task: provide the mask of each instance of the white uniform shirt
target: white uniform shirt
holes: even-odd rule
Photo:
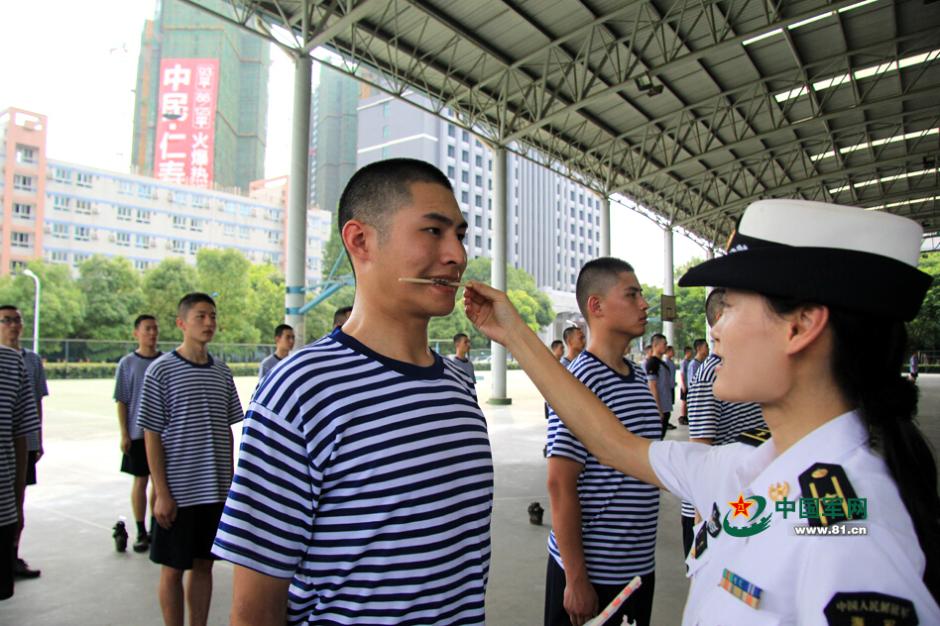
[[[682,622],[684,626],[730,624],[796,624],[807,625],[849,623],[847,616],[882,616],[862,623],[881,623],[889,617],[904,625],[904,602],[912,603],[920,624],[940,624],[940,609],[922,581],[926,560],[919,546],[913,525],[885,463],[868,446],[868,432],[860,417],[852,411],[822,425],[777,457],[772,439],[756,448],[741,443],[718,447],[682,442],[653,442],[648,456],[659,479],[670,492],[691,501],[707,520],[696,528],[696,539],[707,535],[707,548],[687,560],[692,583]],[[819,462],[841,466],[858,499],[867,500],[867,519],[842,527],[866,526],[868,536],[797,536],[794,526],[806,526],[808,520],[799,518],[799,507],[785,519],[772,498],[788,490],[787,499],[813,498],[813,494],[801,494],[800,476]],[[732,520],[730,503],[740,497],[762,496],[767,507],[757,516],[757,505],[750,508],[751,518]],[[761,597],[756,610],[722,586],[723,576],[733,575],[738,588],[760,588]],[[766,530],[743,537],[733,536],[724,529],[724,520],[739,528],[768,516],[772,516]],[[719,523],[715,537],[701,529],[712,515],[713,505],[717,507]],[[827,620],[827,605],[845,621]],[[872,609],[888,613],[860,613]]]

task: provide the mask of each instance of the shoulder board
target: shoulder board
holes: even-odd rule
[[[891,595],[874,592],[839,592],[834,594],[824,610],[828,626],[853,626],[857,624],[892,624],[898,626],[916,626],[919,622],[915,607],[910,600]]]
[[[861,502],[857,495],[842,466],[836,464],[816,463],[798,476],[803,499],[816,501],[814,508],[818,515],[808,516],[809,526],[825,526],[856,519],[865,519],[867,515],[867,501],[863,510],[859,505]]]
[[[760,445],[767,441],[771,438],[771,433],[769,429],[765,427],[757,427],[752,429],[747,430],[740,433],[736,441],[739,443],[744,443],[755,447]]]

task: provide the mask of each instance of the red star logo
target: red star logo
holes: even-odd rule
[[[733,509],[733,513],[732,518],[735,518],[740,515],[748,519],[749,517],[749,509],[753,504],[753,502],[743,499],[743,493],[739,495],[738,500],[733,502],[727,502]]]

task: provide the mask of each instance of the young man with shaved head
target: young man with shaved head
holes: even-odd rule
[[[577,326],[569,326],[563,332],[563,339],[566,350],[564,356],[561,357],[560,361],[566,368],[571,364],[584,349],[586,340],[583,330]]]
[[[549,538],[544,622],[546,626],[581,626],[606,606],[634,576],[640,576],[643,584],[608,622],[619,624],[624,615],[642,625],[649,624],[654,586],[654,556],[660,490],[599,463],[551,410],[548,429],[548,486],[552,516],[552,531]],[[576,286],[577,302],[590,330],[590,342],[567,368],[610,408],[629,432],[652,439],[659,439],[661,431],[660,415],[641,367],[622,357],[631,341],[645,333],[648,305],[632,267],[620,259],[605,257],[591,261],[581,269]]]
[[[477,403],[474,382],[451,361],[429,349],[427,333],[430,318],[451,313],[458,289],[440,282],[460,280],[467,262],[463,241],[467,227],[447,178],[432,165],[411,159],[393,159],[366,165],[351,178],[339,202],[339,229],[357,279],[352,315],[341,327],[293,355],[262,382],[249,407],[235,477],[215,543],[215,554],[234,563],[232,624],[259,626],[289,623],[332,624],[484,624],[484,598],[489,566],[493,468],[485,420]],[[426,279],[429,284],[400,283],[399,278]]]

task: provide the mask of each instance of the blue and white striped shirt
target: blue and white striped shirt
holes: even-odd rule
[[[23,348],[20,351],[23,358],[29,384],[33,391],[35,402],[39,405],[44,397],[49,395],[46,377],[41,357],[33,351]],[[28,434],[26,440],[28,451],[38,451],[42,449],[42,417],[40,414],[40,428]]]
[[[115,379],[114,401],[123,403],[127,409],[127,427],[129,436],[133,440],[142,439],[144,435],[142,430],[138,424],[138,417],[140,401],[144,378],[147,368],[163,354],[159,352],[152,357],[143,357],[135,351],[124,356],[118,363]]]
[[[231,426],[243,419],[241,404],[228,366],[210,356],[207,364],[196,364],[185,359],[175,350],[156,359],[146,371],[138,414],[138,423],[142,429],[160,434],[165,456],[166,477],[171,494],[179,508],[225,501],[232,477]]]
[[[689,388],[687,401],[688,405],[689,437],[694,438],[712,439],[712,445],[719,446],[735,442],[741,432],[765,425],[760,406],[755,403],[732,403],[719,400],[714,396],[713,389],[716,376],[715,368],[721,361],[720,357],[710,353],[697,372],[695,381]],[[690,502],[682,501],[682,516],[693,517],[696,512]]]
[[[14,440],[39,431],[40,425],[33,391],[31,387],[22,355],[16,351],[0,345],[0,527],[16,523],[18,518],[15,491],[16,464]]]
[[[493,469],[486,422],[477,402],[473,380],[454,364],[436,354],[433,366],[421,367],[384,357],[338,329],[284,361],[262,381],[249,407],[236,471],[213,550],[221,558],[270,576],[289,579],[288,623],[325,625],[346,624],[483,624],[485,588],[489,570]]]
[[[582,542],[588,574],[592,584],[623,585],[635,576],[648,574],[653,571],[660,493],[659,489],[601,464],[565,426],[550,407],[548,430],[548,455],[569,458],[583,465],[584,469],[578,480],[578,495],[581,508]],[[637,435],[658,441],[662,428],[659,413],[643,371],[638,364],[627,362],[632,372],[629,376],[623,376],[609,367],[588,351],[583,351],[568,368],[572,374],[588,387],[618,418],[626,429]],[[549,554],[563,567],[563,563],[553,530],[548,539]]]

